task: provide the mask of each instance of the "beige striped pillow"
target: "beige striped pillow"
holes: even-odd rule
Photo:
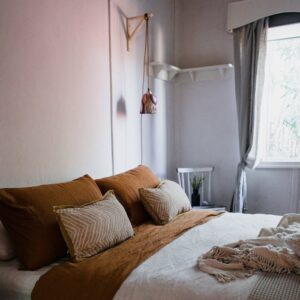
[[[123,207],[116,198],[113,191],[108,191],[104,196],[102,200],[84,205],[79,207],[65,206],[58,206],[54,207],[54,211],[57,215],[58,222],[65,241],[69,249],[72,261],[80,261],[85,258],[92,256],[121,242],[133,236],[134,232],[129,219]]]
[[[155,222],[157,224],[165,224],[169,222],[179,214],[191,210],[191,205],[189,200],[182,188],[175,182],[168,180],[163,180],[157,188],[143,188],[139,189],[141,199],[144,206]]]

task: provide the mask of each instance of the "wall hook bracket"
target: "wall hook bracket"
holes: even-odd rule
[[[148,20],[155,15],[152,13],[145,13],[145,14],[140,16],[130,17],[126,19],[127,30],[126,35],[127,33],[127,51],[130,51],[130,41],[132,40],[136,33],[138,33],[146,22]],[[135,21],[139,21],[137,25],[133,30],[132,28],[132,23]]]

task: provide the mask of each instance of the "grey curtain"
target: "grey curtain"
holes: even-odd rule
[[[248,155],[253,145],[253,138],[255,118],[255,106],[262,96],[264,73],[266,53],[268,18],[265,18],[234,30],[234,51],[235,73],[236,93],[240,152],[240,162],[237,170],[236,185],[231,207],[231,211],[236,212],[243,212],[247,211],[247,185],[245,168],[249,166]]]

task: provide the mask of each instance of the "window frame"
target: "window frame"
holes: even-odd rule
[[[267,157],[265,152],[266,148],[266,145],[263,145],[263,154],[256,167],[256,168],[261,169],[277,168],[282,169],[296,169],[300,168],[300,156],[297,158],[281,158],[283,159],[269,158]],[[284,14],[273,16],[273,23],[270,17],[270,28],[277,27],[282,27],[286,25],[289,25],[297,23],[300,27],[300,13],[298,14],[290,14],[291,16],[288,14]],[[259,128],[255,128],[256,131],[264,130],[264,136],[267,131],[266,127],[265,129]],[[266,120],[267,116],[266,115],[261,117],[266,119],[262,122],[270,122]],[[267,99],[268,104],[264,104],[269,106],[269,99]],[[281,38],[275,39],[280,40]],[[273,38],[269,41],[274,40]],[[292,38],[294,37],[289,37]]]

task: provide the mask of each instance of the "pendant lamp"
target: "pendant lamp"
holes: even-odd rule
[[[149,15],[145,13],[144,17],[146,22],[145,37],[144,59],[143,66],[143,78],[142,91],[141,108],[140,113],[143,114],[155,114],[156,112],[157,101],[155,96],[153,94],[150,89],[150,79],[149,75],[150,71],[149,50]],[[147,90],[144,94],[145,76],[147,76]]]

